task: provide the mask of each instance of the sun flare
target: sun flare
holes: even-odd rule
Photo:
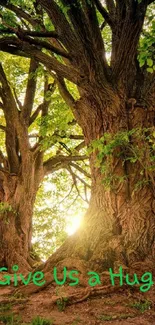
[[[69,236],[74,234],[78,229],[80,226],[81,225],[83,216],[81,212],[81,214],[76,213],[78,214],[74,214],[74,216],[70,219],[68,224],[66,228],[66,230]]]

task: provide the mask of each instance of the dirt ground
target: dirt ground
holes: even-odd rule
[[[139,288],[127,287],[116,288],[112,293],[108,288],[90,293],[88,288],[64,286],[57,286],[51,285],[45,289],[30,296],[24,296],[23,294],[17,293],[12,294],[9,287],[0,287],[0,325],[7,324],[14,325],[27,324],[31,324],[32,320],[38,316],[46,320],[50,320],[52,325],[105,325],[103,324],[142,325],[155,324],[155,284],[145,293],[140,292]],[[9,314],[14,315],[14,320],[12,322],[6,321]],[[80,297],[78,302],[74,303],[74,295]],[[39,325],[43,323],[35,323]],[[70,299],[66,297],[73,297]]]

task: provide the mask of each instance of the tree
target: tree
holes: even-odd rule
[[[38,189],[45,176],[64,168],[69,172],[73,173],[75,181],[77,180],[76,170],[88,175],[87,173],[78,162],[86,160],[87,156],[78,152],[84,147],[83,136],[75,133],[80,131],[75,125],[72,114],[69,114],[68,109],[60,99],[58,102],[58,93],[52,78],[48,77],[48,72],[32,59],[30,61],[26,59],[19,63],[19,58],[13,60],[7,57],[3,57],[3,65],[0,63],[0,80],[1,86],[0,91],[1,123],[0,128],[5,136],[1,143],[0,162],[0,240],[1,244],[0,249],[0,265],[7,267],[10,271],[12,265],[17,263],[20,267],[26,271],[32,268],[34,262],[31,257],[32,243],[32,219],[34,203]],[[61,109],[62,117],[58,120],[56,116],[58,108]],[[62,126],[62,119],[64,119],[68,112],[68,118]],[[48,130],[48,122],[50,125],[50,133]]]
[[[154,87],[155,83],[154,60],[154,24],[151,17],[154,8],[153,1],[149,0],[115,0],[91,0],[54,0],[37,0],[30,5],[28,1],[12,1],[2,5],[3,27],[2,31],[3,35],[0,39],[0,49],[11,54],[32,57],[43,64],[56,80],[61,95],[72,110],[75,118],[83,130],[85,141],[89,148],[92,184],[90,205],[81,228],[75,235],[68,239],[65,243],[49,260],[44,267],[47,272],[55,262],[71,257],[87,262],[91,268],[104,270],[119,263],[129,265],[135,262],[149,260],[154,261],[155,232],[154,177],[154,142],[155,96]],[[76,85],[80,94],[80,98],[76,100],[67,87],[66,79]],[[111,36],[107,46],[106,41],[107,35],[106,28]],[[19,26],[19,18],[23,26]],[[10,20],[8,24],[7,14]]]

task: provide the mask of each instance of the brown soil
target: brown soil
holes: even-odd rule
[[[72,287],[68,285],[62,286],[55,286],[51,284],[46,289],[34,294],[30,296],[25,296],[17,292],[13,294],[10,287],[0,287],[0,317],[0,325],[7,324],[3,320],[3,316],[12,313],[15,315],[20,315],[20,321],[18,320],[18,324],[30,323],[37,316],[50,320],[52,325],[105,325],[103,324],[141,325],[155,324],[155,288],[154,284],[146,293],[141,293],[138,287],[112,287],[111,289],[107,286],[101,288],[93,287],[86,288],[82,287]],[[14,321],[11,325],[17,325]]]

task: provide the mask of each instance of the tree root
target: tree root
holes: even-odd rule
[[[120,286],[116,286],[112,287],[111,285],[107,285],[105,286],[98,287],[92,288],[88,287],[83,290],[79,293],[72,294],[66,295],[68,294],[64,294],[60,296],[53,296],[50,302],[50,306],[56,304],[61,303],[63,306],[63,301],[67,306],[83,302],[84,301],[95,296],[102,295],[108,295],[113,293],[119,290],[119,292],[122,291],[128,287],[125,285],[120,288]]]

